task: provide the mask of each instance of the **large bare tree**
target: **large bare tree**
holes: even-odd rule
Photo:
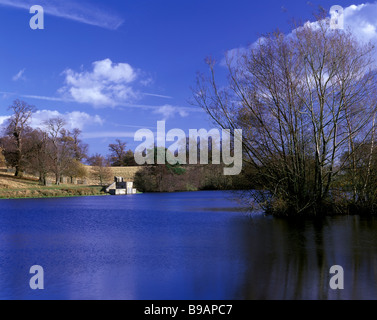
[[[68,131],[65,128],[66,123],[64,119],[59,117],[55,118],[52,118],[46,121],[45,124],[47,131],[49,135],[49,156],[51,160],[51,164],[52,170],[55,176],[55,182],[58,186],[60,183],[60,179],[63,173],[67,171],[67,170],[75,159],[75,141],[74,137],[70,136]]]
[[[35,110],[35,107],[17,99],[13,103],[9,108],[13,113],[11,117],[8,121],[8,124],[6,130],[7,135],[12,138],[13,144],[13,148],[9,149],[12,160],[12,164],[15,169],[15,176],[22,177],[24,171],[25,161],[26,156],[30,146],[24,144],[25,133],[31,131],[29,124],[32,114]]]
[[[275,213],[298,214],[309,211],[316,214],[334,211],[334,196],[340,175],[347,169],[354,169],[352,176],[355,180],[358,148],[368,142],[370,149],[366,163],[370,167],[374,146],[376,103],[376,72],[373,60],[374,48],[371,44],[360,43],[349,31],[331,29],[327,19],[319,19],[317,22],[297,27],[290,35],[285,35],[280,32],[271,33],[261,38],[246,51],[237,55],[227,55],[228,85],[219,85],[215,75],[215,62],[211,59],[207,60],[210,71],[210,77],[199,75],[194,96],[197,104],[203,108],[220,127],[234,129],[239,128],[243,129],[243,143],[246,160],[254,167],[260,192],[255,191],[251,194],[262,207]],[[353,190],[353,201],[357,201],[356,181],[349,180],[348,187]],[[350,193],[345,192],[345,199]]]
[[[51,169],[51,160],[49,156],[49,138],[48,134],[40,129],[36,129],[31,132],[29,136],[29,142],[31,146],[32,153],[28,158],[28,168],[34,172],[38,173],[39,177],[39,183],[42,185],[47,185],[47,176]]]
[[[120,139],[116,139],[116,143],[110,144],[109,145],[109,151],[111,152],[110,157],[111,164],[114,166],[124,166],[124,161],[127,154],[126,151],[126,142],[121,141]]]

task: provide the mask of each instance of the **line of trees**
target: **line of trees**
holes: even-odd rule
[[[15,177],[22,177],[26,171],[38,174],[40,183],[46,185],[47,181],[47,175],[50,173],[54,175],[56,184],[60,184],[62,175],[72,178],[79,178],[86,175],[85,167],[82,165],[82,161],[87,157],[87,152],[88,146],[81,141],[80,136],[81,132],[78,128],[70,131],[65,128],[66,122],[61,118],[52,118],[45,121],[42,128],[32,129],[29,124],[36,107],[16,99],[9,109],[13,112],[6,124],[5,135],[0,138],[0,146],[2,150],[2,154],[7,165],[15,169]]]
[[[15,169],[15,176],[21,178],[25,172],[37,175],[41,184],[46,186],[48,178],[54,177],[55,184],[60,184],[63,179],[69,177],[72,184],[75,178],[83,179],[89,176],[101,185],[105,185],[112,181],[113,177],[112,167],[136,166],[133,151],[126,148],[127,142],[117,139],[108,145],[109,155],[105,156],[98,153],[88,157],[88,147],[80,138],[81,133],[80,129],[67,130],[65,120],[59,117],[49,119],[45,121],[40,128],[35,129],[30,126],[35,107],[19,100],[15,100],[9,108],[13,113],[5,125],[4,135],[0,137],[0,166],[7,166]],[[208,143],[208,165],[171,165],[167,163],[160,165],[146,165],[136,174],[135,185],[140,191],[151,192],[189,191],[207,189],[236,189],[250,187],[245,175],[234,177],[223,175],[223,165],[217,165],[212,163],[213,152],[222,153],[216,149],[217,145],[210,136]],[[189,163],[189,152],[192,145],[188,139],[181,142],[181,148],[185,148],[186,162]],[[197,163],[201,161],[200,140],[196,149]],[[91,166],[90,173],[83,162]],[[155,148],[155,158],[159,149]],[[166,158],[169,152],[165,150]]]
[[[25,172],[39,175],[40,184],[46,185],[48,176],[53,174],[56,185],[60,184],[63,177],[69,177],[71,184],[75,178],[86,178],[89,174],[83,162],[92,166],[91,175],[100,185],[104,185],[113,179],[110,166],[132,166],[136,165],[133,152],[126,149],[126,142],[119,139],[109,145],[110,154],[106,156],[99,154],[88,156],[88,145],[83,142],[80,137],[81,133],[79,129],[68,130],[64,119],[60,117],[51,118],[43,122],[42,127],[35,129],[30,126],[33,114],[36,110],[35,106],[20,100],[15,100],[9,108],[12,114],[5,124],[5,128],[0,138],[0,165],[14,168],[16,177],[22,178]]]
[[[161,147],[154,148],[154,165],[145,165],[141,170],[136,173],[135,180],[135,187],[142,192],[165,192],[186,191],[209,190],[234,190],[249,189],[253,188],[252,181],[250,178],[252,172],[250,166],[246,165],[243,169],[240,175],[232,176],[224,176],[224,165],[221,160],[219,165],[214,159],[213,154],[217,153],[221,156],[221,144],[213,142],[212,137],[208,137],[208,147],[201,146],[201,140],[196,145],[197,165],[189,164],[190,150],[194,144],[187,137],[186,141],[182,141],[180,149],[186,149],[186,164],[176,163],[175,165],[169,164],[168,159],[173,157],[178,158],[178,149],[173,156],[168,149],[161,149]],[[157,154],[160,152],[165,155],[165,164],[157,164]],[[201,164],[201,148],[208,160],[208,164]],[[233,149],[230,154],[233,156]],[[149,150],[150,154],[152,154],[152,150]]]
[[[224,128],[243,128],[244,159],[252,166],[255,173],[253,179],[260,191],[249,194],[265,211],[282,215],[323,214],[367,211],[375,213],[377,201],[377,181],[375,172],[377,168],[376,139],[377,84],[376,69],[373,58],[376,54],[374,45],[359,42],[348,30],[331,30],[328,19],[321,17],[316,22],[298,27],[288,36],[278,32],[267,34],[245,52],[237,56],[227,55],[228,84],[219,86],[215,73],[215,61],[207,59],[210,76],[199,75],[194,96],[196,103],[206,111],[215,123]]]

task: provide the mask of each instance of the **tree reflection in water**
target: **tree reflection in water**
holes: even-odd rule
[[[331,218],[304,220],[281,219],[261,217],[256,218],[243,227],[242,240],[247,267],[244,284],[240,290],[242,299],[377,299],[377,218],[361,218],[357,216]],[[344,269],[344,290],[332,290],[329,285],[330,278],[334,276],[328,272],[333,265],[341,265]]]

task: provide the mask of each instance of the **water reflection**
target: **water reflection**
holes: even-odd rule
[[[100,197],[11,201],[0,201],[0,299],[376,299],[377,237],[377,218],[344,217],[315,220],[289,220],[260,216],[250,218],[238,209],[225,192],[201,192],[199,193],[149,194],[126,197]],[[45,272],[45,291],[32,291],[29,287],[29,267],[35,264],[43,265]],[[329,286],[330,275],[329,270],[332,265],[342,265],[345,273],[345,290],[331,290]]]
[[[262,218],[254,220],[249,226],[243,228],[244,250],[247,268],[245,279],[241,288],[243,298],[248,299],[377,299],[376,267],[377,223],[376,218],[368,219],[362,219],[358,217],[339,217],[311,221],[296,220],[270,219]],[[345,290],[332,290],[329,285],[331,275],[329,271],[332,265],[340,265],[344,268]]]

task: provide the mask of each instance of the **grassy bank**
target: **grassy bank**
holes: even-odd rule
[[[15,178],[12,173],[9,173],[4,170],[0,174],[0,199],[29,198],[38,198],[61,197],[86,196],[101,195],[105,195],[105,193],[102,186],[74,185],[63,184],[58,186],[54,185],[50,186],[42,186],[38,184],[38,179],[32,176],[26,176],[22,178]]]
[[[0,199],[29,198],[39,198],[62,197],[84,196],[105,195],[104,188],[98,185],[100,183],[93,173],[93,167],[87,166],[86,167],[88,174],[85,179],[87,184],[85,185],[62,184],[58,186],[54,185],[53,186],[54,176],[50,175],[48,176],[48,180],[51,185],[49,186],[41,186],[39,183],[38,178],[33,175],[25,173],[22,179],[15,177],[13,172],[9,172],[6,167],[0,167]],[[142,167],[111,167],[111,179],[103,182],[107,185],[109,185],[114,181],[112,176],[121,176],[127,181],[133,181],[135,175]]]
[[[65,186],[53,187],[30,188],[20,189],[0,189],[0,199],[6,199],[29,198],[40,198],[63,197],[86,196],[103,195],[107,194],[103,191],[103,187],[97,186],[82,186],[78,187],[68,186],[70,187]]]

